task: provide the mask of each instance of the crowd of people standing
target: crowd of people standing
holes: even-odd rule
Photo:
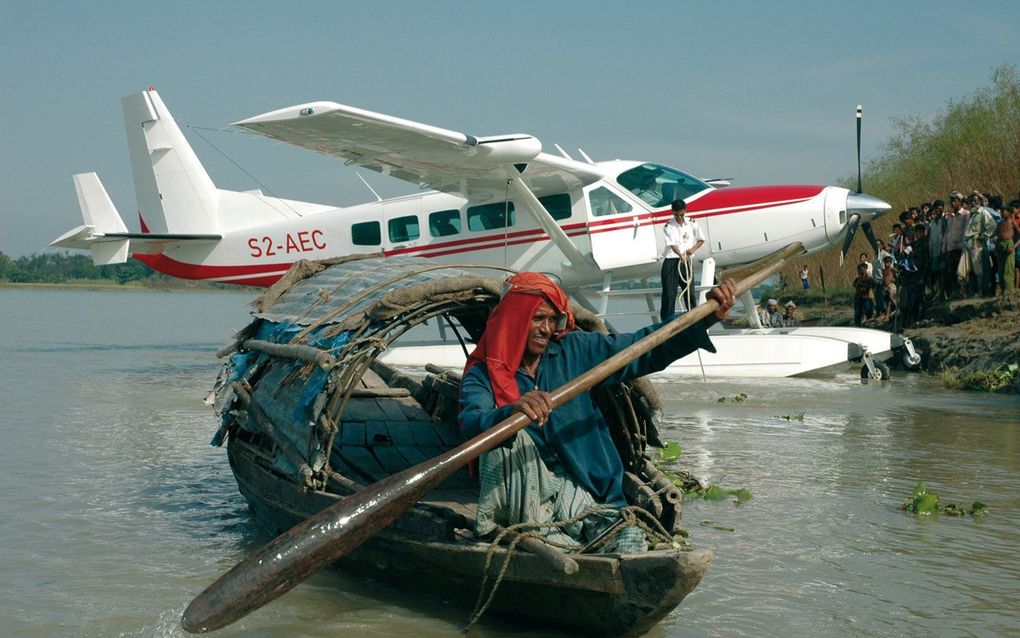
[[[877,239],[877,250],[871,259],[867,253],[861,253],[856,265],[857,275],[854,281],[854,324],[860,326],[865,319],[877,318],[885,322],[898,312],[903,325],[911,325],[924,317],[930,302],[969,297],[990,297],[1020,288],[1020,198],[1004,205],[1002,197],[974,192],[966,196],[955,190],[948,195],[949,205],[939,198],[901,212],[888,240]]]

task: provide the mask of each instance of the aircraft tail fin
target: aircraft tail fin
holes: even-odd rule
[[[218,191],[155,89],[151,87],[145,91],[125,97],[122,102],[139,213],[144,231],[159,234],[204,234],[220,232]]]
[[[73,180],[84,223],[51,242],[50,246],[91,250],[94,265],[105,265],[123,263],[127,260],[130,240],[126,238],[106,238],[107,234],[119,235],[127,233],[127,228],[95,172],[74,175]]]

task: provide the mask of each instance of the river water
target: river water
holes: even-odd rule
[[[717,556],[703,583],[650,635],[659,637],[720,636],[1020,635],[1020,477],[1020,402],[1017,398],[946,392],[935,379],[901,374],[888,383],[862,383],[854,372],[819,378],[768,380],[655,382],[665,398],[664,438],[682,443],[681,466],[722,487],[751,489],[753,499],[737,507],[731,502],[686,502],[684,519],[694,546],[711,548]],[[176,621],[189,600],[214,578],[268,539],[250,517],[228,469],[224,451],[207,445],[216,424],[202,402],[219,368],[213,353],[248,320],[247,295],[232,293],[137,293],[0,289],[0,634],[7,636],[184,636]],[[453,636],[466,611],[399,593],[334,572],[324,573],[218,635],[255,637],[312,636]],[[991,507],[985,518],[920,518],[897,510],[919,480],[958,505],[980,499]],[[472,635],[488,637],[525,635],[524,629],[487,619]]]

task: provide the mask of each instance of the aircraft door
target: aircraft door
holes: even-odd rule
[[[603,184],[597,184],[584,192],[588,208],[588,229],[594,261],[603,270],[657,262],[657,248],[652,220],[649,214]]]

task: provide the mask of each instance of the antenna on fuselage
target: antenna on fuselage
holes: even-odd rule
[[[569,160],[573,161],[573,158],[569,156],[569,154],[558,144],[554,143],[554,147],[558,150],[562,157]]]
[[[587,163],[594,165],[596,163],[580,148],[578,148],[578,151],[581,156],[585,159]]]
[[[356,175],[368,189],[375,197],[377,201],[382,201],[382,198],[378,194],[359,173],[355,173]]]

